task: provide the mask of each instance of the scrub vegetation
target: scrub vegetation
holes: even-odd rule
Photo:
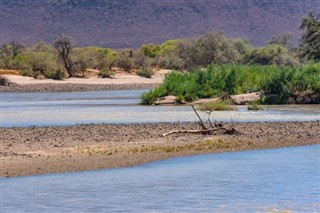
[[[142,104],[150,104],[159,97],[169,95],[174,95],[186,101],[190,102],[200,98],[221,97],[227,94],[231,95],[261,91],[265,96],[261,99],[261,103],[320,103],[320,64],[312,64],[295,68],[287,67],[280,67],[272,65],[267,66],[257,65],[224,65],[218,66],[214,65],[210,65],[205,69],[201,69],[186,73],[176,72],[172,72],[166,76],[162,85],[142,95]]]
[[[168,95],[175,95],[179,101],[191,102],[199,98],[217,97],[259,91],[265,95],[261,103],[319,103],[320,79],[320,19],[318,14],[310,13],[302,18],[300,28],[303,32],[300,45],[295,47],[290,33],[285,33],[273,36],[265,46],[259,47],[253,47],[248,40],[240,38],[227,38],[222,32],[212,32],[202,37],[190,39],[169,40],[161,44],[145,44],[136,49],[128,49],[116,50],[100,47],[76,47],[72,38],[61,34],[52,45],[41,42],[29,48],[17,41],[13,41],[0,47],[0,68],[6,70],[18,70],[22,75],[37,78],[50,78],[60,80],[69,77],[85,77],[86,70],[94,70],[101,78],[109,78],[113,76],[115,70],[121,70],[125,72],[135,73],[141,77],[152,78],[155,69],[168,69],[176,70],[166,76],[163,84],[142,96],[142,104],[152,104],[157,98]]]

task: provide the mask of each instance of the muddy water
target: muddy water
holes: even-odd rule
[[[0,106],[1,110],[0,119],[0,123],[1,127],[10,127],[17,126],[21,127],[34,125],[39,126],[67,125],[97,123],[130,123],[153,122],[195,121],[196,117],[189,106],[143,106],[139,105],[141,94],[147,90],[119,90],[117,91],[70,92],[68,93],[0,93]],[[223,121],[301,121],[320,120],[320,105],[300,105],[298,106],[264,106],[265,110],[256,112],[247,110],[245,106],[241,106],[232,111],[215,112],[213,116],[215,120]],[[204,118],[207,116],[203,114]]]

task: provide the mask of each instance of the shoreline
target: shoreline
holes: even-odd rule
[[[199,129],[199,124],[191,122],[175,123],[120,124],[94,124],[71,126],[41,127],[28,127],[0,128],[0,158],[2,167],[0,171],[0,177],[14,177],[54,173],[75,172],[91,170],[130,167],[161,160],[178,157],[195,155],[249,150],[266,149],[320,144],[320,121],[310,121],[306,122],[265,122],[224,124],[228,129],[232,125],[241,134],[229,135],[223,135],[218,132],[209,135],[197,134],[174,134],[164,137],[160,135],[172,130],[193,129]]]
[[[160,71],[150,79],[140,77],[136,75],[128,73],[120,73],[111,78],[100,78],[96,77],[86,78],[75,78],[75,77],[62,80],[44,79],[36,79],[29,77],[20,76],[12,75],[0,75],[0,76],[4,81],[4,85],[0,86],[0,92],[64,92],[87,91],[116,90],[143,89],[147,89],[155,87],[161,84],[167,71]]]
[[[117,84],[83,84],[67,83],[63,84],[55,83],[46,83],[42,84],[37,84],[6,86],[0,86],[0,92],[6,93],[13,92],[17,93],[20,92],[78,92],[93,91],[116,90],[123,90],[146,89],[151,89],[159,85],[160,84],[154,83],[139,83]]]

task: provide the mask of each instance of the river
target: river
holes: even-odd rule
[[[196,117],[190,106],[145,106],[139,105],[141,94],[147,90],[119,90],[115,91],[72,92],[60,93],[0,93],[0,106],[1,110],[0,119],[0,127],[48,126],[67,125],[98,123],[125,123],[160,122],[171,122],[196,121]],[[214,112],[213,116],[214,120],[230,122],[231,121],[247,121],[251,122],[256,121],[301,121],[320,120],[320,105],[288,105],[286,106],[264,106],[265,110],[259,111],[248,111],[245,106],[237,106],[236,110],[228,111],[220,111]],[[206,114],[202,113],[202,117],[206,118]]]
[[[1,213],[27,212],[280,212],[286,210],[294,212],[320,212],[320,144],[312,146],[288,148],[271,150],[249,151],[178,158],[144,165],[132,168],[93,171],[77,173],[70,173],[34,176],[18,178],[0,179],[2,186]]]
[[[0,178],[1,189],[0,213],[27,212],[280,212],[286,210],[290,210],[294,212],[320,212],[320,145],[289,148],[271,150],[249,151],[179,158],[153,163],[131,168],[33,176],[16,178]],[[70,125],[86,123],[124,123],[157,122],[196,121],[196,117],[189,106],[141,106],[139,97],[146,90],[78,92],[62,93],[1,93],[0,108],[1,108],[0,121],[1,127],[12,127],[66,125]],[[301,121],[320,120],[320,105],[314,105],[300,106],[290,105],[288,106],[264,106],[265,110],[261,111],[248,111],[245,106],[241,106],[232,111],[214,112],[214,119],[221,121]]]

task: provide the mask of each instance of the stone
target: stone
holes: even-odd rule
[[[0,86],[15,86],[16,84],[12,82],[7,78],[3,76],[0,75]]]
[[[243,105],[249,102],[256,101],[260,99],[260,97],[261,93],[259,92],[255,92],[253,93],[249,93],[245,94],[235,95],[230,96],[231,100],[233,103],[234,104],[239,105]]]
[[[154,103],[156,105],[168,105],[177,104],[176,98],[177,100],[176,96],[170,95],[169,96],[165,96],[157,99]]]

